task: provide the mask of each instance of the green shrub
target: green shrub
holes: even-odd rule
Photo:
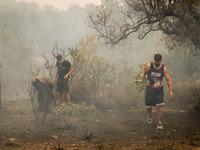
[[[136,90],[141,93],[144,93],[145,89],[146,89],[147,75],[144,77],[143,78],[141,81],[142,82],[136,82],[139,81],[141,79],[140,76],[140,75],[144,70],[145,66],[146,68],[147,62],[142,62],[139,66],[140,69],[138,73],[137,73],[135,78]]]
[[[65,102],[61,105],[59,105],[52,109],[52,112],[56,114],[57,115],[67,115],[72,116],[77,115],[81,116],[88,115],[92,115],[97,113],[96,106],[95,108],[94,104],[92,104],[88,106],[84,102],[79,105],[80,104],[69,104],[66,102]]]
[[[7,107],[7,110],[12,114],[22,115],[23,114],[31,114],[33,112],[32,109],[31,103],[24,101],[20,102],[13,102],[13,104],[12,105]]]
[[[195,82],[190,79],[186,77],[185,78],[184,82],[183,80],[177,81],[173,83],[173,87],[174,99],[169,103],[170,107],[175,108],[183,109],[188,110],[193,110],[194,106],[200,105],[200,80],[196,80]],[[167,89],[165,93],[167,93],[168,90]],[[165,96],[168,97],[168,95]]]

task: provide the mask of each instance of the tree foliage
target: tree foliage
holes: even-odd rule
[[[103,40],[105,43],[115,45],[122,41],[126,40],[131,35],[137,32],[138,39],[143,39],[146,35],[153,31],[161,31],[168,35],[175,35],[179,38],[183,39],[188,42],[190,42],[194,45],[199,48],[200,46],[200,37],[198,33],[200,32],[200,0],[109,0],[111,1],[106,1],[100,6],[95,9],[90,11],[88,15],[88,26],[96,30],[98,34],[98,38]]]
[[[177,38],[173,36],[167,37],[169,36],[163,36],[163,40],[161,41],[160,46],[162,45],[165,47],[161,48],[159,46],[158,50],[155,51],[155,53],[161,53],[163,56],[163,61],[166,65],[170,72],[170,74],[174,80],[179,78],[184,75],[194,79],[194,78],[198,79],[198,75],[200,72],[200,68],[199,66],[200,62],[199,55],[200,57],[200,52],[196,50],[195,46],[190,44],[191,43],[184,42],[178,43],[175,39]],[[163,50],[161,49],[167,49],[170,51]]]
[[[2,72],[2,86],[4,87],[2,90],[2,95],[8,98],[14,99],[15,93],[19,88],[19,87],[23,86],[24,80],[27,76],[29,67],[28,68],[28,64],[33,64],[41,65],[43,61],[42,54],[49,55],[49,50],[51,50],[53,45],[55,41],[59,41],[60,46],[65,45],[70,47],[75,45],[86,32],[86,25],[84,24],[84,20],[87,13],[87,7],[72,6],[65,10],[61,10],[57,9],[52,6],[46,5],[41,8],[38,4],[34,2],[30,3],[22,1],[10,0],[0,0],[0,61],[3,65]]]
[[[98,47],[95,41],[96,36],[88,36],[84,39],[80,40],[80,41],[75,47],[64,49],[58,47],[57,42],[53,48],[51,57],[44,56],[45,62],[45,68],[46,68],[48,72],[48,76],[53,80],[55,76],[55,70],[56,70],[55,66],[56,58],[55,56],[58,54],[62,54],[62,55],[66,60],[70,61],[74,69],[74,70],[70,76],[70,85],[72,93],[77,101],[89,101],[96,98],[96,96],[103,87],[114,84],[113,83],[114,79],[113,66],[106,61],[103,57],[97,55],[97,49]]]

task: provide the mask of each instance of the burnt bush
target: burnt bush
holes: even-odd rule
[[[200,80],[192,80],[191,78],[187,77],[182,77],[181,80],[177,81],[174,82],[173,87],[174,95],[174,99],[168,103],[170,107],[174,108],[175,109],[183,109],[191,111],[193,111],[195,107],[199,107],[200,105]],[[168,95],[166,95],[166,99],[168,99]],[[166,89],[166,93],[168,93],[167,91]]]
[[[87,36],[86,38],[81,40],[76,46],[71,48],[65,49],[58,48],[56,43],[54,47],[52,53],[53,54],[51,58],[44,56],[45,60],[45,67],[49,73],[49,76],[53,79],[55,75],[55,63],[56,61],[55,56],[58,54],[62,54],[64,58],[70,61],[74,69],[74,70],[70,76],[70,90],[71,98],[73,103],[80,103],[85,102],[87,106],[93,103],[97,106],[95,107],[112,108],[126,108],[132,106],[133,104],[136,105],[137,101],[135,101],[136,93],[135,88],[132,83],[135,75],[134,68],[126,63],[119,69],[113,64],[109,63],[110,62],[97,54],[97,49],[98,47],[95,41],[95,36]]]

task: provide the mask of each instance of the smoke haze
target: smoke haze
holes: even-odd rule
[[[86,37],[86,35],[95,34],[95,31],[87,27],[86,23],[87,17],[87,10],[96,7],[92,4],[81,7],[77,5],[72,5],[66,10],[59,10],[52,6],[45,6],[41,9],[37,3],[18,2],[14,0],[7,0],[9,1],[0,0],[0,61],[2,64],[3,68],[1,68],[2,80],[2,94],[4,98],[3,100],[10,99],[14,99],[13,97],[21,88],[24,84],[24,82],[27,78],[29,64],[34,64],[43,65],[43,54],[49,56],[56,41],[61,48],[66,48],[75,46],[82,38]],[[124,45],[118,46],[115,48],[110,48],[103,45],[99,45],[98,54],[108,59],[112,63],[116,63],[119,67],[125,60],[131,65],[137,66],[142,60],[148,59],[150,54],[158,40],[159,36],[148,35],[146,39],[141,41],[134,37]]]

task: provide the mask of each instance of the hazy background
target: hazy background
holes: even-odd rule
[[[27,78],[28,69],[29,64],[37,64],[43,66],[43,54],[47,55],[51,55],[52,49],[56,41],[61,48],[73,47],[83,38],[87,35],[94,35],[95,31],[87,27],[86,21],[87,19],[87,11],[93,8],[102,2],[99,0],[94,1],[90,0],[85,1],[79,0],[58,0],[54,1],[46,0],[38,0],[33,2],[30,0],[19,1],[13,0],[0,0],[0,61],[2,64],[3,68],[1,68],[2,88],[2,94],[3,100],[10,100],[15,99],[17,91],[19,93],[24,84],[24,83]],[[151,59],[151,52],[158,48],[160,35],[158,32],[154,34],[150,34],[143,40],[139,40],[134,36],[123,45],[120,45],[114,48],[110,48],[109,46],[99,45],[98,54],[103,56],[112,63],[115,63],[119,69],[122,63],[127,62],[131,65],[134,65],[137,71],[137,67],[143,60],[150,61]]]

